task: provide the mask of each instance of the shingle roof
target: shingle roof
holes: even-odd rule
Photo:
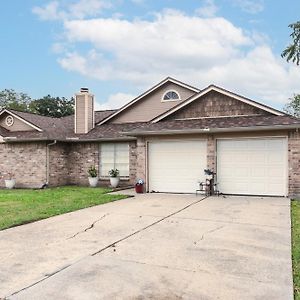
[[[0,126],[0,135],[14,139],[21,140],[55,140],[70,141],[83,141],[107,139],[125,139],[142,133],[146,135],[155,132],[162,134],[167,131],[174,132],[191,130],[225,129],[232,131],[237,128],[258,127],[270,126],[280,128],[280,126],[291,126],[300,127],[300,120],[290,116],[250,116],[207,118],[197,119],[175,120],[163,121],[156,123],[145,122],[118,124],[109,124],[97,125],[88,134],[74,134],[74,116],[65,117],[60,119],[40,116],[27,113],[13,111],[14,113],[37,126],[41,127],[43,130],[42,132],[34,131],[22,131],[10,132]],[[98,120],[104,117],[110,112],[101,111],[96,112]]]
[[[12,132],[7,130],[0,126],[0,134],[4,137],[8,137],[20,139],[24,140],[29,139],[37,139],[50,140],[55,139],[60,140],[64,140],[68,137],[73,137],[82,136],[74,134],[74,115],[69,116],[65,117],[59,118],[48,117],[30,113],[13,110],[7,110],[9,111],[30,123],[38,127],[43,130],[41,132],[37,131],[18,131]],[[108,110],[106,111],[95,111],[95,123],[99,122],[112,113],[116,110]]]
[[[145,134],[156,131],[162,134],[165,131],[175,131],[213,129],[228,129],[228,131],[238,128],[244,128],[255,127],[259,129],[259,127],[269,127],[280,128],[280,126],[291,126],[300,127],[300,119],[285,115],[285,116],[262,116],[251,116],[225,117],[209,118],[193,119],[177,120],[161,121],[157,123],[144,123],[130,132],[132,135],[137,134],[144,132]]]

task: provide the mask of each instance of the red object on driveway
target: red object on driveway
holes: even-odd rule
[[[144,186],[142,185],[135,185],[135,189],[136,193],[143,193],[144,191]]]

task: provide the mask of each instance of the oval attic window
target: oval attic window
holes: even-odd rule
[[[5,120],[6,125],[10,127],[11,126],[14,124],[14,118],[11,116],[7,116]]]

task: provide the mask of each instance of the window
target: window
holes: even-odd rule
[[[118,169],[120,172],[120,177],[129,177],[129,143],[102,143],[100,146],[100,177],[107,177],[109,176],[108,172],[112,169]]]
[[[13,117],[9,115],[9,116],[6,117],[5,121],[6,125],[10,127],[11,126],[14,124],[14,118]]]
[[[167,91],[164,95],[162,99],[164,101],[175,101],[180,99],[179,94],[175,91],[171,90],[173,91]]]

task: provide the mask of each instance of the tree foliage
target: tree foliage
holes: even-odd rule
[[[29,111],[29,105],[32,100],[27,94],[23,93],[19,93],[12,89],[5,89],[1,91],[0,92],[0,109],[5,108],[23,111]]]
[[[33,99],[25,93],[19,93],[12,89],[5,89],[0,92],[0,110],[4,108],[33,113],[39,114],[45,116],[58,117],[62,117],[74,114],[74,98],[68,99],[64,97],[53,97],[49,95],[39,99]]]
[[[74,99],[72,98],[69,100],[64,97],[53,97],[49,95],[48,95],[44,97],[43,98],[34,100],[30,103],[29,107],[31,112],[46,116],[57,117],[57,118],[66,116],[74,114]]]
[[[285,105],[284,110],[285,112],[293,116],[300,118],[300,94],[295,94],[292,98],[288,99],[291,101]]]
[[[282,52],[281,56],[285,58],[288,62],[291,61],[294,63],[296,63],[298,66],[300,63],[300,21],[298,21],[298,22],[290,24],[289,26],[293,31],[290,35],[292,39],[292,43]]]

